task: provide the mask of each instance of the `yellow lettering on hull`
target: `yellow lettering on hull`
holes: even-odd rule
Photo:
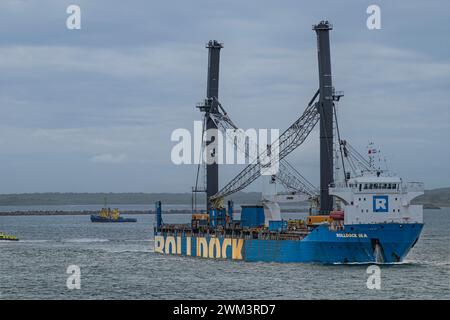
[[[175,238],[172,236],[168,236],[166,237],[165,246],[165,253],[168,254],[176,254],[176,245]]]
[[[210,238],[209,245],[209,258],[220,258],[221,256],[221,247],[220,242],[218,238]]]
[[[242,260],[242,249],[244,241],[243,239],[232,239],[232,259],[237,260]]]
[[[222,259],[232,258],[234,260],[243,260],[242,252],[244,243],[244,239],[240,239],[222,238],[212,237],[208,239],[204,237],[195,237],[196,242],[195,253],[194,253],[197,257]],[[188,256],[192,256],[192,237],[185,237],[185,244],[181,236],[173,237],[175,236],[155,236],[154,245],[154,251],[158,253],[173,254],[182,255],[182,249],[185,245],[185,254]],[[231,248],[231,258],[227,254],[228,248]]]
[[[197,247],[196,245],[197,256],[200,257],[208,258],[208,244],[206,238],[202,237],[197,237]]]
[[[231,247],[231,239],[229,238],[225,238],[223,239],[222,248],[222,258],[226,259],[227,257],[227,247]]]
[[[178,255],[181,255],[181,241],[182,241],[180,236],[178,236],[177,239],[176,251]]]
[[[186,237],[186,254],[187,256],[191,256],[191,237]]]
[[[164,242],[165,244],[164,237],[162,236],[155,236],[154,241],[154,251],[158,253],[163,253],[164,247]]]

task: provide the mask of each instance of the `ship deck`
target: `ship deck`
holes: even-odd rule
[[[221,237],[237,239],[237,238],[251,240],[249,239],[270,240],[302,240],[311,232],[310,228],[306,227],[295,230],[271,231],[264,228],[245,228],[235,227],[225,228],[221,226],[214,228],[207,226],[202,226],[198,228],[194,228],[189,224],[163,224],[157,232],[163,235],[175,236],[179,235],[183,236],[202,237],[206,236]]]

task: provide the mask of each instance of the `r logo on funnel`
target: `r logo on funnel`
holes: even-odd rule
[[[376,212],[385,213],[389,212],[388,196],[382,195],[384,196],[373,196],[373,212]]]

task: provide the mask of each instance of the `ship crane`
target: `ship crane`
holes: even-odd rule
[[[354,175],[358,175],[365,171],[372,171],[372,166],[358,151],[345,140],[339,140],[339,144],[343,154],[343,159],[347,160],[347,162]],[[345,179],[348,180],[347,175],[350,171],[346,171],[346,175]]]
[[[304,177],[285,159],[280,159],[279,164],[279,169],[277,173],[271,176],[271,179],[275,179],[278,181],[287,189],[288,193],[280,194],[280,196],[285,196],[302,195],[304,200],[310,199],[308,200],[316,199],[319,193],[316,187]],[[219,130],[223,132],[226,138],[230,142],[244,153],[246,157],[250,158],[249,151],[250,148],[245,148],[246,135],[244,131],[236,126],[229,116],[220,102],[214,97],[215,102],[219,108],[219,112],[210,115]],[[255,146],[252,150],[256,150]],[[249,143],[254,141],[250,140]]]
[[[382,173],[385,175],[390,173],[386,164],[386,169],[382,169],[380,166],[378,167],[375,166],[373,158],[373,153],[379,153],[379,150],[373,151],[376,149],[370,148],[369,151],[369,161],[351,145],[349,144],[347,140],[339,140],[340,151],[342,155],[343,162],[342,163],[344,171],[344,177],[345,181],[349,180],[351,176],[360,176],[364,174],[380,175]],[[369,147],[374,144],[370,143]],[[346,171],[346,166],[349,168]],[[381,159],[379,159],[379,160],[381,164]]]
[[[245,188],[262,175],[271,175],[274,167],[283,167],[282,160],[303,143],[320,120],[320,213],[327,214],[333,210],[333,198],[329,193],[329,186],[333,181],[333,117],[334,101],[338,101],[342,95],[335,92],[332,83],[329,32],[333,26],[327,21],[323,21],[312,27],[317,35],[317,43],[319,78],[319,88],[311,99],[302,115],[285,131],[281,134],[278,140],[267,148],[267,151],[261,153],[234,178],[220,190],[208,197],[208,204],[217,208],[221,203],[223,198]],[[261,160],[267,160],[269,156],[269,162]]]
[[[320,113],[318,109],[319,104],[315,102],[320,93],[318,89],[311,100],[302,115],[286,130],[282,133],[276,143],[279,150],[278,156],[274,156],[274,152],[271,152],[273,146],[268,146],[269,152],[265,151],[248,165],[234,178],[217,193],[210,198],[214,206],[220,206],[223,198],[245,188],[262,175],[265,169],[269,166],[279,165],[281,174],[278,174],[278,178],[288,184],[291,189],[297,190],[301,190],[312,196],[316,194],[315,189],[311,184],[305,183],[293,174],[286,174],[292,166],[285,164],[284,158],[288,155],[303,143],[319,121]],[[217,123],[224,125],[229,125],[235,128],[236,127],[227,116],[225,110],[221,107],[223,113],[219,116],[215,115]],[[260,160],[268,154],[270,154],[270,160],[269,164],[262,164]],[[223,121],[217,121],[219,119]]]

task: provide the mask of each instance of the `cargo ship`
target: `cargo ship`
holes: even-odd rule
[[[101,209],[100,213],[97,215],[92,215],[90,216],[91,222],[110,222],[114,223],[123,222],[137,222],[137,219],[133,218],[125,218],[121,217],[118,209],[117,208],[111,209],[106,207]]]
[[[19,240],[18,237],[11,235],[9,235],[3,232],[0,232],[0,241],[17,241]]]
[[[397,263],[403,261],[418,240],[423,227],[423,209],[421,205],[415,205],[410,202],[425,191],[422,182],[407,182],[387,169],[382,168],[380,150],[369,144],[366,157],[341,138],[336,113],[336,105],[344,93],[333,90],[332,82],[329,33],[333,26],[326,20],[312,27],[317,34],[319,81],[319,88],[307,105],[302,115],[278,137],[276,158],[274,144],[267,146],[268,163],[262,163],[262,153],[255,158],[234,178],[219,190],[218,179],[218,146],[216,140],[207,135],[203,142],[207,160],[205,164],[205,189],[198,188],[198,176],[193,192],[193,208],[191,224],[167,224],[163,222],[161,201],[156,203],[156,223],[154,227],[154,251],[161,254],[255,262],[306,263],[344,264],[349,263]],[[230,129],[234,135],[232,140],[235,144],[246,137],[239,137],[239,131],[218,99],[219,55],[222,44],[214,40],[209,42],[207,96],[204,103],[197,107],[204,113],[204,130],[221,130]],[[318,122],[320,125],[320,188],[316,188],[301,175],[298,170],[287,162],[286,156],[303,143]],[[229,200],[225,209],[224,199],[245,188],[259,177],[264,181],[261,203],[242,206],[239,220],[235,211],[233,201]],[[307,199],[310,204],[309,210],[301,213],[303,218],[286,220],[281,217],[280,202],[292,200]],[[206,192],[206,210],[196,210],[195,196],[197,192]],[[279,170],[274,173],[267,168],[276,164]],[[284,188],[285,192],[279,192],[279,186]]]

